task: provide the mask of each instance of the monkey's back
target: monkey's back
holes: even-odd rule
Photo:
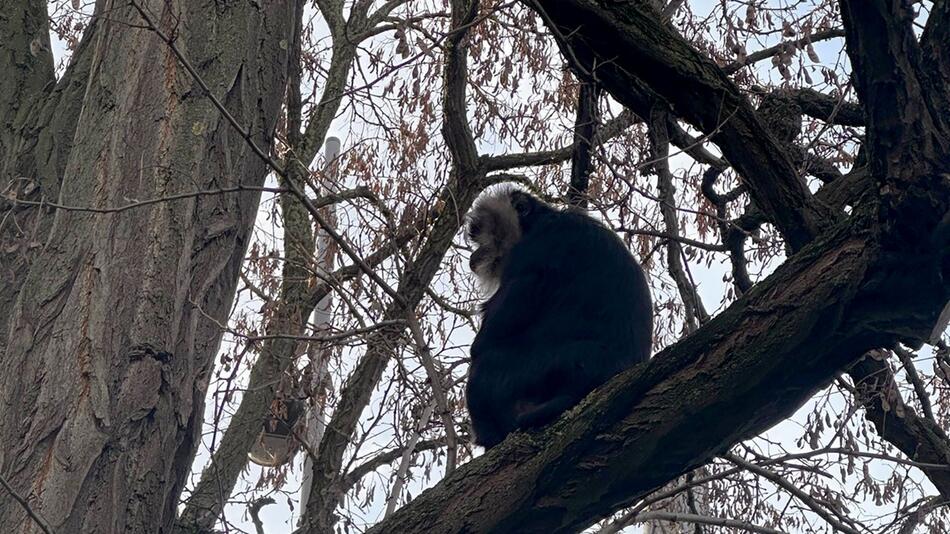
[[[648,286],[642,269],[616,234],[583,213],[553,211],[532,226],[512,249],[503,267],[499,291],[485,305],[484,321],[478,337],[495,337],[495,331],[513,345],[543,352],[558,344],[576,344],[580,340],[590,353],[574,355],[585,360],[597,360],[606,379],[623,369],[648,358],[652,342],[652,309]],[[477,357],[477,346],[473,344],[473,356]],[[519,302],[513,302],[512,288]]]

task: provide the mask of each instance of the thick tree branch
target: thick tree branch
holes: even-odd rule
[[[467,46],[468,28],[475,20],[478,8],[478,2],[473,0],[455,0],[451,2],[452,30],[447,39],[444,47],[445,55],[443,106],[443,122],[442,133],[455,164],[460,172],[470,172],[477,167],[478,160],[477,151],[467,117],[466,108],[467,83],[468,79]]]
[[[848,126],[861,127],[865,125],[864,110],[857,104],[844,101],[843,97],[837,97],[826,95],[810,88],[800,88],[790,93],[806,115],[819,119],[827,123]]]
[[[480,166],[487,172],[491,172],[538,165],[562,163],[573,156],[574,144],[557,149],[516,154],[506,154],[480,157]],[[597,128],[590,146],[595,147],[619,135],[628,128],[639,121],[639,117],[629,110],[625,110],[609,121]]]
[[[643,1],[610,2],[602,0],[526,0],[527,4],[541,14],[573,68],[584,78],[597,80],[613,96],[626,105],[635,106],[630,100],[631,88],[645,85],[669,103],[675,113],[711,137],[742,177],[756,203],[775,223],[793,249],[799,249],[837,216],[813,200],[788,156],[761,122],[741,92],[711,60],[698,52],[669,26],[660,22],[657,13]]]
[[[912,28],[913,14],[911,5],[900,0],[840,0],[840,7],[847,34],[847,49],[854,71],[854,83],[867,117],[867,140],[870,168],[873,175],[899,181],[907,174],[912,151],[934,156],[946,160],[948,152],[947,139],[947,118],[933,115],[932,110],[943,108],[934,102],[946,103],[947,91],[945,83],[926,92],[921,79],[921,51]]]
[[[23,81],[34,91],[31,95],[21,94],[27,87],[18,89],[5,85],[13,79],[5,76],[0,83],[0,145],[0,190],[26,201],[59,198],[64,172],[75,138],[75,131],[83,105],[90,70],[97,54],[92,44],[101,30],[100,19],[93,17],[62,78],[53,87],[46,84],[53,79],[51,54],[49,72],[44,74],[39,61]],[[5,283],[0,284],[0,331],[7,332],[7,320],[14,315],[14,306],[29,269],[40,250],[30,244],[34,242],[45,242],[54,219],[40,207],[23,210],[5,205],[0,211],[0,247],[8,251],[16,249],[18,253],[0,256],[0,272],[4,273]],[[19,72],[6,61],[16,62],[22,52],[16,47],[29,45],[16,39],[26,36],[20,32],[41,31],[45,37],[33,36],[48,40],[46,2],[39,0],[17,0],[18,8],[41,14],[42,21],[30,16],[30,23],[21,27],[15,10],[10,11],[10,18],[0,24],[12,24],[9,28],[0,29],[0,48],[10,47],[0,61],[0,72]],[[0,355],[5,352],[6,339],[0,335]],[[30,65],[33,60],[25,60],[25,65]]]

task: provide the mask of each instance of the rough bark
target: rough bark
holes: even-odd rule
[[[205,390],[221,333],[216,323],[226,321],[260,193],[245,191],[234,194],[194,197],[114,214],[12,207],[50,218],[48,234],[38,236],[34,258],[22,270],[14,264],[19,292],[12,304],[5,292],[1,315],[10,318],[5,347],[0,354],[0,431],[4,451],[0,473],[57,532],[168,532],[201,430]],[[267,169],[183,69],[167,46],[143,26],[139,13],[125,3],[102,0],[95,11],[110,14],[92,22],[68,72],[19,133],[18,148],[4,147],[5,170],[31,153],[39,162],[32,177],[52,185],[41,189],[42,198],[73,206],[103,207],[201,189],[261,185]],[[186,2],[140,2],[193,61],[215,95],[249,131],[260,148],[270,144],[286,82],[286,42],[295,0],[221,5]],[[30,532],[37,528],[18,507],[1,506],[0,531]]]
[[[283,193],[280,203],[285,231],[280,294],[274,314],[264,329],[268,335],[279,335],[264,343],[260,356],[253,366],[246,391],[206,469],[188,499],[179,521],[181,529],[187,531],[210,531],[214,526],[241,473],[247,465],[247,454],[260,433],[260,423],[266,416],[280,384],[280,377],[293,360],[299,343],[293,338],[304,334],[305,322],[318,302],[310,297],[311,274],[314,261],[314,243],[310,216],[305,206],[290,193]],[[319,146],[339,108],[348,75],[354,59],[357,44],[341,36],[335,43],[321,103],[312,111],[306,130],[302,131],[300,84],[300,32],[304,21],[302,3],[293,17],[294,29],[289,70],[290,80],[288,104],[288,140],[293,156],[288,158],[287,175],[283,180],[292,180],[302,191],[309,166],[317,153],[312,144]],[[342,3],[324,1],[324,11],[342,11]]]
[[[82,52],[90,45],[88,37],[81,42],[73,61],[61,80],[54,86],[53,59],[49,48],[48,21],[45,0],[17,0],[5,5],[0,20],[0,69],[5,74],[0,84],[0,188],[3,197],[12,197],[23,200],[56,199],[78,118],[92,54]],[[0,332],[6,333],[12,310],[24,278],[50,228],[53,218],[48,210],[19,208],[5,199],[0,201],[0,274]],[[5,351],[6,335],[0,335],[0,356]]]
[[[33,105],[45,98],[55,82],[53,62],[50,44],[47,4],[46,0],[11,0],[4,3],[4,9],[0,16],[0,40],[4,45],[0,50],[0,68],[4,74],[0,81],[0,130],[0,154],[8,155],[18,140],[16,130],[30,113]]]

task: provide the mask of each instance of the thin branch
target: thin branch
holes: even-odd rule
[[[724,195],[715,191],[715,184],[722,172],[719,168],[711,166],[704,173],[700,186],[701,192],[715,207],[717,217],[716,221],[720,235],[729,254],[734,286],[737,295],[742,295],[752,287],[752,283],[748,270],[748,264],[745,254],[745,242],[748,232],[738,224],[726,222],[728,203],[736,198],[744,191],[744,187],[740,186]]]
[[[404,324],[404,321],[398,320],[385,320],[374,324],[363,327],[355,328],[331,334],[315,336],[284,334],[269,334],[253,336],[244,334],[230,328],[226,328],[227,332],[236,337],[245,339],[250,342],[253,342],[278,339],[283,339],[324,343],[339,341],[352,337],[360,336],[384,328]]]
[[[834,528],[848,534],[860,534],[859,531],[839,520],[840,515],[824,506],[791,482],[772,471],[759,466],[731,453],[726,453],[722,457],[760,476],[769,480],[794,496],[806,505],[817,515],[823,519]]]
[[[630,523],[640,523],[651,521],[683,522],[717,526],[742,530],[759,534],[784,534],[786,532],[742,521],[726,518],[706,516],[696,514],[653,511],[648,511],[637,515]]]
[[[634,522],[636,516],[651,505],[674,496],[693,487],[700,486],[712,481],[724,479],[742,471],[743,467],[732,467],[716,473],[694,478],[673,487],[668,487],[649,495],[615,521],[604,527],[598,534],[615,534],[625,526]],[[883,454],[858,451],[845,448],[833,448],[829,447],[798,453],[788,454],[778,457],[767,459],[756,463],[761,467],[785,463],[791,461],[802,459],[812,458],[816,456],[836,454],[848,457],[869,458],[925,469],[950,470],[950,465],[926,464]]]
[[[938,424],[934,414],[929,394],[915,367],[913,360],[913,355],[908,351],[898,346],[894,347],[893,351],[898,357],[901,362],[907,376],[908,380],[912,385],[914,389],[922,410],[926,418],[932,423]]]
[[[391,489],[384,513],[384,518],[389,516],[395,510],[405,482],[409,467],[412,455],[416,445],[420,439],[422,433],[429,423],[437,404],[434,398],[427,406],[420,415],[416,425],[411,434],[407,445],[404,449],[396,475],[395,481]]]
[[[139,201],[133,201],[127,204],[113,207],[95,207],[66,205],[44,200],[34,201],[19,199],[10,195],[0,196],[4,200],[16,205],[47,207],[64,211],[85,212],[101,214],[118,213],[155,204],[197,197],[236,193],[253,192],[283,193],[289,191],[284,188],[263,187],[238,185],[233,187],[194,191],[170,195]]]
[[[377,454],[365,462],[350,470],[343,478],[341,485],[346,491],[360,480],[361,478],[382,466],[390,463],[402,457],[406,448],[405,447]],[[419,441],[414,448],[414,452],[418,453],[435,449],[445,446],[445,438],[436,439]]]
[[[427,374],[432,391],[434,400],[446,433],[447,455],[445,475],[449,474],[456,468],[458,441],[454,423],[443,384],[445,377],[445,373],[436,362],[426,341],[421,327],[414,313],[408,313],[406,319],[420,359]]]
[[[257,534],[265,534],[263,523],[259,516],[260,510],[267,505],[274,504],[275,500],[271,496],[266,496],[257,499],[248,505],[248,511],[256,530]]]
[[[53,531],[46,520],[37,512],[32,509],[27,500],[20,496],[2,475],[0,475],[0,484],[23,509],[30,519],[46,534],[53,534]]]
[[[651,112],[649,134],[652,156],[655,160],[653,168],[657,176],[659,194],[661,199],[660,208],[667,234],[679,237],[679,226],[675,208],[675,190],[669,164],[669,137],[667,131],[668,116],[662,108],[656,107]],[[709,316],[694,285],[687,275],[682,247],[677,240],[672,239],[667,242],[667,268],[677,287],[686,312],[685,321],[687,332],[693,331],[708,320]]]
[[[427,288],[426,293],[438,306],[450,312],[460,316],[470,321],[473,317],[477,315],[477,310],[474,308],[463,308],[453,304],[437,293],[430,288]]]
[[[847,370],[855,386],[857,400],[865,409],[866,415],[873,425],[879,436],[893,445],[909,458],[917,462],[939,464],[940,468],[920,467],[944,498],[950,500],[950,474],[945,467],[950,465],[950,439],[942,427],[929,419],[918,416],[912,408],[904,403],[898,385],[882,351],[869,351],[863,358]]]
[[[744,67],[765,59],[767,59],[792,47],[799,49],[812,43],[845,36],[845,31],[842,29],[830,29],[816,32],[796,40],[783,42],[771,47],[749,54],[744,58],[722,67],[722,70],[727,74],[732,74]]]
[[[617,232],[633,235],[642,235],[656,237],[666,240],[674,241],[685,245],[703,250],[718,252],[724,252],[728,250],[725,245],[704,242],[661,231],[645,229],[636,229],[621,226],[613,228]]]

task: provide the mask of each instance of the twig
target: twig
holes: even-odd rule
[[[27,501],[19,495],[3,476],[0,476],[0,485],[2,485],[12,497],[24,510],[29,517],[41,528],[45,534],[53,534],[52,528],[48,525],[47,521],[34,511]]]
[[[253,191],[279,193],[288,192],[285,188],[262,187],[238,185],[239,186],[209,190],[203,190],[164,196],[140,201],[134,201],[120,206],[100,208],[81,206],[72,206],[44,200],[33,201],[20,199],[7,195],[0,197],[7,201],[17,205],[48,207],[64,211],[86,212],[99,214],[116,213],[159,203],[203,196],[246,192]]]
[[[684,522],[711,525],[744,530],[760,534],[786,534],[782,531],[741,521],[732,519],[699,515],[700,514],[666,512],[658,511],[648,511],[638,515],[630,522],[637,523],[641,523],[649,521],[655,521]]]
[[[455,470],[457,457],[457,438],[454,421],[448,406],[447,397],[443,387],[444,373],[437,364],[426,341],[420,325],[412,311],[405,316],[416,347],[418,355],[427,373],[439,414],[445,428],[447,449],[446,470],[446,476]]]
[[[820,517],[836,529],[849,534],[861,534],[857,530],[835,517],[836,513],[830,511],[824,506],[795,485],[774,472],[757,465],[731,453],[727,453],[721,457],[756,474],[769,480],[790,493],[805,504]]]
[[[267,505],[274,504],[275,500],[271,496],[266,496],[258,499],[249,504],[248,511],[256,530],[257,534],[265,534],[263,524],[259,517],[259,513],[262,508]]]
[[[793,41],[785,41],[773,46],[750,54],[741,60],[733,62],[723,67],[722,70],[727,74],[732,74],[744,67],[761,60],[766,59],[790,47],[800,48],[803,45],[838,37],[844,37],[846,32],[842,29],[830,29],[814,33]]]

